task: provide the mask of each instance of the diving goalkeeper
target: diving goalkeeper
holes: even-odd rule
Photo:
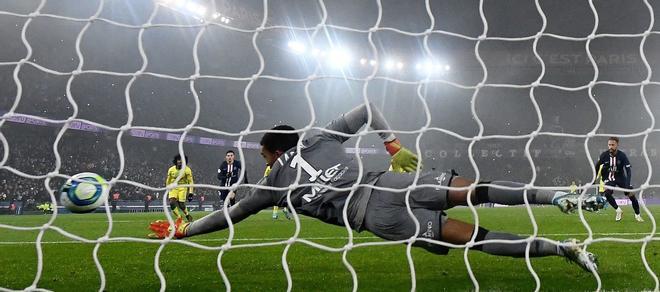
[[[405,192],[413,183],[415,174],[396,172],[368,172],[358,177],[358,163],[353,156],[346,153],[343,143],[368,122],[368,105],[372,114],[371,127],[384,141],[385,148],[392,157],[391,163],[394,170],[410,172],[417,171],[418,158],[400,143],[379,111],[370,104],[359,106],[329,123],[325,130],[302,141],[298,151],[299,136],[291,126],[278,126],[271,129],[278,131],[265,133],[261,140],[261,155],[272,169],[269,175],[259,181],[257,185],[284,188],[277,191],[252,186],[247,196],[227,210],[232,222],[236,223],[272,205],[287,206],[288,187],[297,183],[301,184],[290,192],[291,204],[297,213],[313,217],[330,224],[344,226],[343,209],[347,203],[348,223],[357,232],[367,230],[386,240],[405,240],[413,237],[426,238],[453,244],[466,244],[475,233],[477,245],[471,248],[493,255],[516,257],[524,257],[527,243],[483,243],[484,240],[521,240],[525,237],[507,233],[494,232],[482,227],[477,228],[472,224],[450,218],[442,211],[456,206],[466,206],[469,198],[474,205],[489,202],[508,205],[524,204],[524,190],[501,190],[493,186],[524,187],[522,183],[506,181],[492,181],[489,186],[478,186],[470,197],[467,190],[450,190],[445,187],[466,187],[472,184],[472,180],[458,176],[452,171],[435,171],[419,173],[418,187],[410,191],[409,201],[412,212],[422,227],[419,233],[415,235],[415,225],[406,208]],[[531,242],[529,253],[530,257],[558,256],[565,257],[587,271],[597,270],[596,257],[578,246],[574,239],[559,245],[540,239]],[[177,239],[226,229],[229,224],[225,217],[224,210],[219,210],[191,223],[184,223],[180,220],[176,220],[174,234]],[[527,194],[530,204],[553,204],[566,213],[574,211],[578,205],[579,196],[559,191],[541,190],[529,190]],[[163,238],[169,236],[170,230],[168,221],[159,220],[151,223],[152,236]],[[446,254],[449,249],[445,246],[417,240],[414,245],[438,254]],[[591,206],[587,199],[582,202],[583,209],[595,210],[599,206]],[[351,187],[360,183],[351,200],[347,200]],[[298,167],[301,172],[300,181],[296,181]]]

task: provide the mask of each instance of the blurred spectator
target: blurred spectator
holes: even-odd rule
[[[16,211],[16,204],[14,199],[13,198],[10,202],[10,208],[9,206],[10,214],[17,214],[15,213]]]
[[[111,203],[111,211],[114,212],[115,212],[117,207],[117,203],[120,199],[120,194],[119,192],[115,192],[112,194]]]
[[[149,207],[152,200],[152,196],[150,194],[146,194],[144,197],[144,212],[149,212]]]
[[[25,202],[22,194],[18,194],[20,195],[17,195],[15,203],[16,205],[16,215],[21,215],[23,211],[24,205],[25,207]]]
[[[205,196],[203,195],[201,195],[198,200],[198,211],[203,211],[203,204],[205,200]]]

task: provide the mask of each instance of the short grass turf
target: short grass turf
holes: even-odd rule
[[[256,247],[240,247],[244,245],[271,242],[284,242],[296,233],[294,220],[286,220],[281,213],[279,220],[272,220],[270,211],[264,211],[236,225],[232,248],[221,254],[221,264],[233,291],[283,291],[287,289],[287,280],[282,263],[282,257],[285,251],[294,291],[349,291],[354,288],[351,274],[344,264],[342,252],[327,251],[299,242],[289,245],[284,244]],[[657,290],[656,282],[644,265],[642,254],[656,278],[660,272],[660,233],[652,234],[652,220],[645,213],[646,223],[635,222],[630,207],[625,207],[624,221],[616,223],[612,208],[593,214],[585,212],[585,218],[596,239],[601,238],[635,239],[652,238],[644,248],[643,243],[597,242],[588,247],[600,260],[599,273],[603,290],[618,291]],[[173,241],[165,245],[160,254],[158,266],[162,272],[167,291],[197,291],[224,290],[226,285],[218,270],[218,247],[226,245],[229,232],[225,231],[189,238],[190,242],[217,249],[206,250]],[[94,262],[93,254],[96,244],[82,242],[62,235],[50,228],[40,238],[43,255],[43,269],[36,287],[57,291],[97,291],[101,286],[101,276]],[[154,291],[160,289],[162,284],[154,268],[155,257],[161,245],[158,241],[147,242],[112,241],[98,245],[98,257],[105,276],[105,291]],[[405,245],[357,246],[347,253],[346,258],[357,274],[358,289],[364,291],[409,291],[414,283]],[[436,255],[418,248],[412,248],[411,253],[414,266],[414,282],[418,291],[467,291],[476,289],[467,270],[463,249],[454,249],[447,256]],[[38,230],[15,230],[0,227],[0,288],[23,289],[32,285],[38,270],[37,248]],[[527,291],[536,289],[536,283],[523,258],[497,257],[470,250],[467,258],[480,289],[486,291]],[[541,289],[555,291],[584,291],[597,289],[597,278],[559,257],[531,258],[531,264],[541,281]],[[558,240],[569,238],[586,239],[588,230],[576,214],[566,215],[551,207],[532,207],[540,236]],[[480,225],[491,230],[504,231],[520,234],[532,234],[534,229],[526,208],[522,207],[477,208]],[[78,236],[93,240],[106,234],[109,228],[106,214],[71,215],[57,215],[52,225]],[[312,218],[301,217],[299,238],[332,248],[340,248],[346,245],[348,233],[345,228],[326,224]],[[149,221],[165,218],[163,213],[112,213],[113,223],[110,238],[130,237],[145,238]],[[18,227],[40,227],[51,219],[52,215],[30,215],[18,216],[2,215],[0,223]],[[474,223],[472,212],[468,208],[456,208],[448,212],[450,217]],[[354,243],[383,242],[371,233],[354,233]],[[659,218],[660,206],[651,206],[650,211]],[[198,219],[206,213],[192,213]]]

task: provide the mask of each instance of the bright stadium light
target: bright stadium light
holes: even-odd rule
[[[433,73],[434,69],[434,65],[433,61],[429,60],[427,60],[417,63],[416,67],[415,67],[417,70],[426,74],[430,74]]]
[[[191,12],[197,15],[202,17],[206,14],[207,8],[201,5],[194,2],[188,2],[186,5],[186,9]]]
[[[333,65],[337,67],[342,67],[348,64],[352,59],[352,57],[348,51],[342,48],[338,48],[340,49],[335,49],[330,52],[329,55],[328,62]]]
[[[212,14],[212,18],[215,19],[216,19],[221,16],[220,13],[216,12]]]
[[[373,60],[373,59],[369,61],[369,64],[372,66],[376,66],[377,64],[376,60]]]
[[[400,70],[404,67],[404,63],[402,62],[397,62],[396,64],[396,68]]]
[[[303,43],[296,41],[289,41],[288,44],[289,49],[293,52],[297,54],[304,54],[306,51],[306,47]]]
[[[360,62],[361,65],[366,65],[367,63],[367,59],[363,58],[361,58],[359,62]]]
[[[450,71],[451,70],[451,66],[449,65],[445,65],[444,67],[445,71]]]
[[[397,67],[399,62],[398,62],[395,60],[387,60],[384,65],[384,68],[388,71],[390,71]]]

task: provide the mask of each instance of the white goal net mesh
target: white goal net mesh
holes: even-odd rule
[[[640,0],[635,15],[624,16],[645,22],[634,32],[605,32],[597,1],[583,2],[583,14],[568,16],[586,19],[589,28],[575,35],[556,34],[558,25],[548,22],[548,1],[522,1],[534,26],[513,21],[502,24],[508,10],[516,11],[509,2],[474,1],[471,11],[456,11],[457,4],[437,4],[429,0],[401,7],[402,23],[417,21],[423,25],[394,27],[392,13],[383,9],[393,1],[374,0],[367,15],[350,13],[350,2],[301,2],[282,13],[299,14],[311,5],[318,18],[304,16],[302,21],[287,21],[287,16],[276,17],[283,3],[254,2],[255,12],[246,8],[223,12],[230,4],[200,1],[159,0],[148,2],[93,0],[76,10],[77,1],[6,2],[0,9],[3,40],[0,58],[4,88],[1,93],[0,141],[3,151],[0,169],[8,176],[40,181],[53,203],[59,204],[57,183],[83,170],[68,165],[78,151],[91,151],[93,169],[97,169],[92,157],[107,155],[100,150],[81,150],[66,139],[98,134],[100,142],[116,146],[113,165],[103,167],[116,169],[108,179],[111,184],[160,193],[168,190],[161,182],[163,170],[140,174],[130,169],[149,157],[127,157],[127,150],[136,145],[135,139],[168,141],[184,156],[191,153],[187,145],[236,146],[238,158],[258,162],[258,138],[276,123],[296,124],[303,139],[310,130],[323,130],[323,123],[356,105],[369,102],[386,107],[384,112],[403,141],[418,153],[425,168],[465,158],[467,171],[477,182],[491,177],[479,168],[495,168],[498,176],[524,177],[525,189],[568,189],[579,175],[584,196],[596,190],[593,160],[607,137],[617,136],[637,143],[635,191],[651,230],[632,238],[596,235],[582,211],[578,215],[586,231],[583,247],[602,242],[638,243],[640,259],[653,282],[649,288],[660,290],[657,266],[646,250],[658,237],[655,217],[646,203],[658,198],[648,194],[660,184],[652,184],[655,149],[660,131],[656,125],[658,89],[648,55],[656,53],[660,32],[654,18],[659,5]],[[45,223],[34,227],[0,223],[0,236],[7,230],[36,232],[37,269],[32,284],[25,290],[40,290],[44,266],[43,235],[52,230],[74,241],[93,244],[93,258],[100,278],[99,292],[107,288],[105,268],[98,256],[101,245],[113,242],[137,242],[160,244],[153,263],[163,291],[169,286],[162,269],[162,251],[171,243],[217,252],[217,269],[227,290],[233,287],[222,260],[228,250],[279,245],[284,247],[281,259],[288,290],[296,288],[288,263],[289,248],[295,243],[342,255],[342,262],[352,278],[352,289],[364,288],[348,255],[355,249],[366,246],[408,244],[407,253],[411,290],[417,289],[416,262],[411,253],[413,242],[422,240],[464,250],[464,263],[475,290],[481,286],[467,254],[476,238],[462,246],[413,237],[403,242],[355,242],[353,233],[347,223],[346,244],[338,248],[301,237],[302,222],[294,211],[295,231],[291,238],[260,243],[234,241],[235,225],[230,225],[226,243],[214,247],[187,240],[155,240],[115,235],[111,206],[106,203],[107,229],[101,237],[90,239],[71,232],[54,224],[62,210],[57,208]],[[56,130],[49,148],[38,150],[52,153],[51,159],[34,161],[38,167],[27,168],[14,165],[12,137],[20,136],[19,124]],[[373,131],[366,127],[354,136],[348,150],[359,162],[361,176],[366,172],[365,156],[387,161]],[[556,152],[583,163],[577,176],[546,175],[553,170],[538,158]],[[571,130],[554,122],[544,109],[569,104],[580,95],[581,105],[569,106],[567,116],[591,118],[587,124],[579,118],[568,120],[582,125]],[[618,128],[609,122],[624,105],[606,92],[639,96],[625,99],[636,107],[631,126]],[[417,44],[416,53],[427,58],[419,63],[390,56],[388,50],[399,45],[396,39]],[[473,31],[442,29],[442,18],[451,14],[479,18]],[[344,26],[340,15],[333,15],[342,4],[348,17],[364,17],[369,24],[359,27]],[[529,243],[540,237],[532,205],[525,204],[533,232],[524,240]],[[524,260],[538,290],[552,285],[538,276],[528,255]],[[474,130],[465,130],[455,121],[439,116],[453,113],[466,115]],[[202,178],[194,187],[215,191],[228,189]],[[168,98],[186,98],[185,106],[168,106]],[[221,118],[234,110],[241,113],[240,121]],[[131,21],[113,17],[118,14],[142,14]],[[475,225],[481,225],[476,207],[469,205]],[[356,51],[317,49],[324,47],[340,48],[347,43]],[[603,50],[604,41],[618,42],[611,51]],[[507,158],[527,164],[522,167],[506,165]],[[124,108],[118,112],[102,110],[118,103]],[[597,271],[593,275],[598,290],[604,287]],[[166,196],[153,204],[169,209]],[[360,69],[344,69],[342,62],[352,62]],[[501,96],[516,106],[511,106],[488,96]],[[347,86],[339,90],[321,82],[325,81]],[[125,99],[105,100],[112,91]],[[77,33],[59,39],[58,30]],[[395,73],[413,67],[418,74]],[[407,201],[411,190],[421,186],[416,183],[405,191]],[[611,81],[615,75],[626,75],[623,81]],[[549,141],[551,146],[541,151],[538,145]],[[491,27],[508,33],[498,35],[491,32]],[[193,163],[205,158],[191,155]],[[613,67],[626,67],[612,75]],[[314,94],[325,91],[326,100]],[[186,62],[171,57],[185,55]],[[153,184],[145,176],[158,177]],[[440,101],[434,95],[450,96]],[[562,10],[552,8],[553,17]],[[236,51],[250,51],[239,56]],[[281,68],[298,66],[298,70]]]

